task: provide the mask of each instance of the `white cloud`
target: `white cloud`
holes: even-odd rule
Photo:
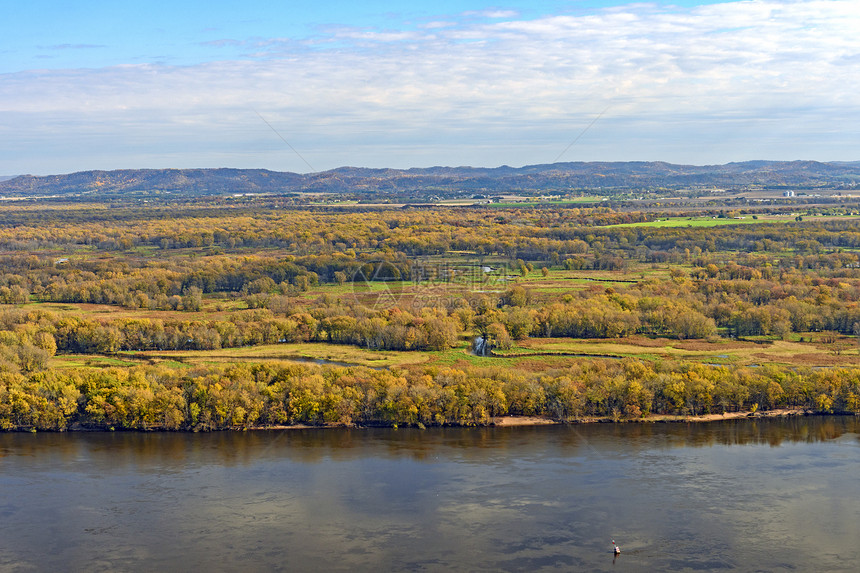
[[[431,21],[424,24],[421,27],[428,29],[449,28],[457,25],[456,21],[447,21],[437,20],[435,21]]]
[[[262,113],[318,170],[346,164],[405,167],[436,164],[517,165],[552,161],[599,112],[609,109],[562,160],[656,159],[704,163],[755,158],[855,159],[860,139],[860,9],[855,1],[735,2],[685,9],[636,4],[580,16],[560,15],[531,20],[500,13],[491,20],[451,19],[417,30],[334,29],[312,42],[300,43],[290,39],[248,39],[242,44],[255,57],[184,67],[133,65],[91,70],[37,71],[0,75],[0,173],[49,172],[96,167],[222,165],[301,170],[305,167],[253,112]]]
[[[492,19],[507,19],[519,17],[520,13],[514,10],[492,9],[487,10],[469,11],[463,12],[463,16],[475,18],[473,17]]]

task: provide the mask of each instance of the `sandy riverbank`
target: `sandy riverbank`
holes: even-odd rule
[[[707,422],[736,419],[774,418],[781,417],[812,415],[813,411],[801,409],[778,409],[769,411],[749,412],[733,412],[721,414],[689,415],[650,415],[645,417],[629,419],[628,418],[614,419],[610,417],[598,417],[584,418],[571,421],[572,424],[591,423],[653,423],[676,422]],[[529,416],[507,416],[495,418],[491,421],[491,425],[508,427],[513,426],[526,426],[558,424],[563,422],[546,418]]]
[[[709,414],[693,416],[687,415],[650,415],[645,417],[632,419],[622,418],[616,420],[610,417],[594,417],[577,419],[567,422],[536,416],[504,416],[491,418],[487,425],[495,427],[515,427],[569,424],[604,423],[678,423],[682,422],[693,423],[738,419],[749,419],[778,418],[796,416],[815,415],[814,411],[801,409],[778,409],[769,411],[747,412],[733,412],[722,414]],[[336,424],[330,424],[323,426],[316,426],[304,425],[248,428],[258,430],[314,429],[346,427],[360,428],[364,426],[347,426]]]

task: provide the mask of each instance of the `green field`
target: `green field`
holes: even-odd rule
[[[775,223],[796,222],[799,215],[803,221],[808,222],[812,221],[819,222],[838,220],[842,221],[855,219],[859,217],[850,215],[834,216],[814,214],[810,215],[804,214],[764,214],[756,215],[746,214],[735,217],[718,217],[714,216],[706,217],[700,216],[659,218],[653,221],[612,225],[606,226],[619,227],[654,227],[658,228],[685,227],[714,227],[728,225],[745,225],[757,223]]]

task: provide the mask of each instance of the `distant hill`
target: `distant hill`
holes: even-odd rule
[[[18,176],[4,176],[0,175],[0,182],[1,182],[13,179]]]
[[[141,169],[139,170],[87,171],[63,175],[38,176],[24,175],[0,183],[0,195],[11,196],[90,195],[147,195],[169,193],[188,195],[215,195],[235,193],[279,192],[301,186],[302,176],[298,174],[275,172],[258,169]]]
[[[359,195],[415,197],[435,195],[447,196],[478,193],[526,193],[562,191],[577,189],[607,192],[613,190],[684,189],[693,187],[746,188],[752,186],[775,188],[853,188],[860,184],[860,162],[770,161],[750,161],[721,165],[679,165],[662,162],[579,162],[524,166],[519,168],[504,166],[494,168],[452,167],[413,168],[404,170],[345,167],[319,173],[301,174],[254,169],[153,169],[79,172],[65,175],[38,176],[24,175],[0,182],[0,196],[146,197],[164,195],[197,196],[254,193],[284,194],[302,192],[350,193]]]

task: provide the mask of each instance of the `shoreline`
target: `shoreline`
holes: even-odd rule
[[[732,412],[720,414],[685,415],[654,414],[638,418],[588,417],[564,421],[537,416],[503,416],[490,418],[487,423],[470,425],[451,425],[446,427],[469,428],[477,428],[500,427],[504,428],[558,425],[609,424],[698,423],[703,423],[744,419],[749,420],[783,418],[803,416],[860,416],[860,413],[849,412],[829,413],[816,412],[808,409],[786,408],[782,409],[752,412]],[[422,425],[344,424],[332,423],[316,425],[306,424],[284,425],[213,428],[192,428],[180,430],[165,430],[159,427],[137,428],[85,427],[79,424],[75,424],[68,428],[53,430],[37,430],[31,427],[7,428],[5,432],[43,433],[84,432],[171,432],[186,433],[266,431],[344,429],[397,428],[414,428],[427,429]]]
[[[567,422],[538,417],[526,416],[507,416],[494,419],[490,426],[504,427],[567,424],[571,425],[597,423],[617,423],[621,424],[638,423],[676,423],[691,422],[698,423],[740,419],[782,418],[797,416],[824,415],[850,415],[850,413],[842,414],[826,414],[804,409],[791,409],[786,408],[781,409],[753,412],[729,412],[720,414],[683,415],[653,414],[638,418],[633,418],[591,417],[578,419]]]

